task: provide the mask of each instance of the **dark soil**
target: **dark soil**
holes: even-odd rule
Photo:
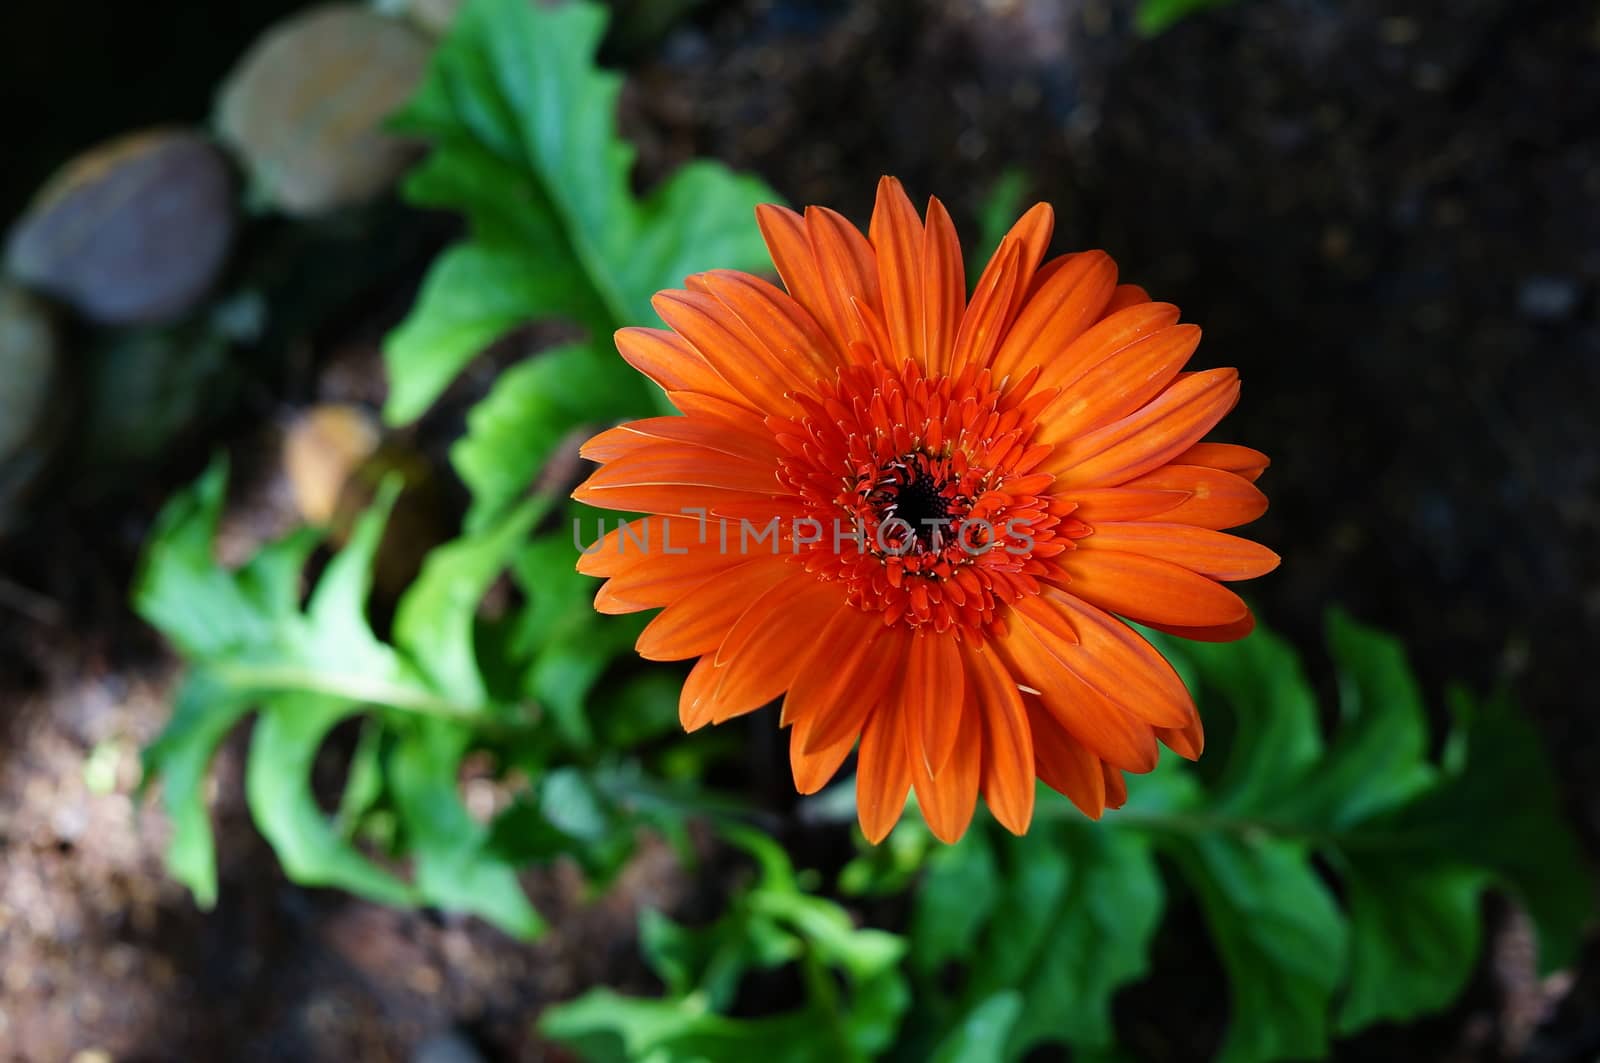
[[[758,172],[794,203],[824,202],[864,221],[878,173],[897,173],[915,195],[940,194],[966,232],[999,173],[1022,167],[1032,195],[1057,205],[1057,250],[1104,246],[1135,280],[1206,328],[1201,361],[1240,367],[1246,388],[1228,436],[1270,452],[1272,511],[1253,530],[1286,560],[1251,590],[1267,622],[1313,648],[1330,604],[1403,635],[1435,701],[1448,681],[1511,686],[1546,738],[1562,794],[1591,855],[1600,855],[1600,724],[1590,675],[1600,624],[1600,21],[1591,5],[1544,0],[1250,0],[1193,17],[1154,41],[1131,34],[1127,5],[1100,0],[883,1],[705,3],[688,23],[636,56],[624,113],[646,180],[700,153]],[[160,870],[161,821],[148,813],[137,835],[127,788],[135,750],[162,721],[169,673],[120,605],[133,545],[161,494],[198,470],[198,449],[110,515],[74,513],[26,532],[0,577],[47,595],[0,597],[5,661],[30,664],[0,699],[0,1055],[56,1060],[93,1049],[123,1058],[407,1058],[427,1036],[461,1029],[492,1058],[549,1058],[528,1032],[539,1006],[600,980],[639,982],[630,935],[639,903],[674,904],[695,891],[660,853],[597,907],[558,876],[537,886],[557,932],[535,949],[514,945],[481,926],[399,914],[286,884],[242,812],[236,743],[216,786],[224,876],[219,910],[202,915]],[[1347,1060],[1576,1060],[1600,1057],[1600,945],[1592,937],[1575,971],[1538,981],[1521,917],[1496,906],[1491,946],[1471,990],[1452,1012],[1413,1027],[1375,1030],[1338,1051]],[[1194,919],[1177,918],[1160,941],[1161,977],[1118,1004],[1140,1059],[1197,1060],[1224,1004]],[[103,795],[83,787],[83,757],[104,742],[117,750],[121,786]],[[185,101],[204,101],[233,51],[185,58]],[[69,578],[39,573],[40,542],[56,542]],[[193,5],[140,5],[154,24]]]

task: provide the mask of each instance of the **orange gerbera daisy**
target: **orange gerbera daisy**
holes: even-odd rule
[[[1021,834],[1031,821],[1036,776],[1094,817],[1126,800],[1124,774],[1155,767],[1160,742],[1191,760],[1200,754],[1203,732],[1190,696],[1170,664],[1121,617],[1189,638],[1229,641],[1254,624],[1245,602],[1220,584],[1269,572],[1279,561],[1270,550],[1220,531],[1256,519],[1268,504],[1253,482],[1269,463],[1257,450],[1200,441],[1238,400],[1235,369],[1183,372],[1201,332],[1134,285],[1118,285],[1115,263],[1100,250],[1043,260],[1054,222],[1048,204],[1030,209],[1004,239],[968,299],[957,234],[943,205],[930,199],[925,224],[895,179],[883,178],[867,237],[829,209],[761,207],[757,218],[787,293],[757,277],[725,270],[696,275],[654,301],[669,329],[625,328],[615,337],[623,358],[662,387],[683,416],[636,420],[591,438],[582,453],[602,465],[574,494],[593,506],[654,515],[613,529],[579,561],[580,571],[607,578],[595,607],[617,613],[663,607],[636,644],[649,660],[697,659],[680,696],[681,722],[690,730],[749,712],[782,696],[796,788],[817,792],[860,741],[856,787],[861,828],[876,843],[895,825],[913,788],[932,832],[952,842],[968,827],[980,791],[1001,824]]]

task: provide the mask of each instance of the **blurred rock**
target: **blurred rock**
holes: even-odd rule
[[[215,283],[225,263],[237,223],[233,181],[225,160],[206,138],[185,130],[151,130],[111,141],[70,162],[45,187],[11,232],[6,247],[6,267],[17,280],[66,302],[91,320],[112,326],[171,322],[195,307]]]
[[[285,20],[262,37],[230,74],[219,99],[218,126],[223,137],[245,160],[252,175],[274,205],[290,215],[313,215],[372,200],[390,185],[416,153],[413,143],[384,133],[381,126],[411,95],[422,75],[431,49],[427,38],[404,22],[352,4],[320,7]]]
[[[1529,320],[1546,323],[1564,321],[1571,317],[1577,308],[1582,296],[1582,282],[1578,277],[1570,275],[1534,275],[1523,278],[1519,288],[1517,302],[1520,315]]]
[[[364,408],[352,405],[327,405],[311,408],[295,420],[284,440],[284,467],[298,511],[309,524],[325,526],[331,523],[338,509],[340,498],[355,472],[377,451],[381,438],[380,429],[376,417]]]
[[[0,287],[0,531],[7,525],[7,516],[51,455],[63,419],[58,415],[65,407],[62,391],[61,351],[51,314],[41,302],[14,287]]]
[[[448,30],[451,23],[462,4],[462,0],[409,0],[406,6],[411,17],[428,32],[437,36],[443,36]]]

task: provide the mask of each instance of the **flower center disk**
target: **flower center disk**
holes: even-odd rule
[[[845,584],[847,598],[860,609],[881,613],[885,623],[957,631],[978,641],[995,622],[996,608],[1039,589],[1036,577],[1048,571],[1042,561],[1063,551],[1088,528],[1066,516],[1073,506],[1046,495],[1052,476],[1030,473],[1051,449],[1031,442],[1036,413],[1052,393],[1030,393],[1031,379],[996,387],[986,369],[928,379],[913,362],[892,371],[878,364],[848,366],[814,398],[801,397],[802,416],[768,421],[786,451],[779,477],[796,492],[822,532],[819,541],[801,546],[801,558],[810,573]]]

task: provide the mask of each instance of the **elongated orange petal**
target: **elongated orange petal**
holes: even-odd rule
[[[807,223],[801,215],[785,207],[765,203],[756,209],[757,222],[778,273],[789,295],[809,312],[827,334],[835,351],[842,351],[845,337],[829,325],[833,325],[830,287],[834,280],[821,270],[814,255]]]
[[[1120,809],[1126,804],[1128,793],[1126,779],[1122,772],[1108,764],[1102,763],[1101,767],[1105,785],[1105,804],[1108,809]]]
[[[933,835],[950,845],[960,840],[971,822],[980,785],[982,759],[983,729],[975,708],[969,706],[959,712],[959,740],[954,743],[951,756],[936,776],[930,773],[918,740],[907,736],[911,747],[907,752],[919,805]]]
[[[1179,565],[1145,555],[1118,551],[1079,549],[1058,558],[1061,569],[1070,577],[1070,593],[1115,614],[1142,622],[1190,627],[1207,627],[1237,622],[1249,613],[1239,596],[1216,582]]]
[[[662,291],[653,298],[652,305],[663,320],[692,345],[719,376],[748,397],[756,407],[770,412],[789,408],[785,393],[808,383],[793,367],[776,357],[754,338],[748,329],[715,298],[703,292],[685,291]]]
[[[624,360],[669,393],[684,392],[713,395],[740,406],[751,408],[749,400],[720,375],[688,341],[669,330],[628,326],[614,333],[614,341]]]
[[[711,722],[717,723],[767,704],[788,690],[804,660],[793,651],[793,631],[817,631],[837,610],[843,598],[838,588],[813,579],[802,578],[779,583],[754,602],[737,620],[712,658],[720,677],[712,696],[716,703]]]
[[[1068,733],[1037,700],[1031,698],[1025,703],[1033,744],[1036,774],[1041,781],[1066,797],[1090,819],[1100,819],[1105,809],[1105,781],[1101,761]]]
[[[758,557],[727,569],[726,577],[698,587],[669,605],[647,625],[636,643],[637,653],[649,660],[675,660],[712,653],[719,647],[733,625],[750,605],[775,584],[786,579],[812,579],[781,557]]]
[[[1168,386],[1193,354],[1200,340],[1200,331],[1196,326],[1179,324],[1162,329],[1128,345],[1089,369],[1048,409],[1034,437],[1045,444],[1072,439],[1137,411]]]
[[[1041,360],[1040,352],[1063,350],[1098,319],[1115,285],[1116,265],[1105,252],[1093,251],[1077,255],[1043,284],[1025,303],[990,366],[998,378],[1014,374]]]
[[[972,300],[964,312],[954,343],[950,361],[950,373],[959,374],[970,365],[987,365],[1003,337],[1013,303],[1013,296],[1021,282],[1021,245],[1009,237],[1004,240],[975,289]]]
[[[805,219],[817,268],[825,281],[826,303],[821,307],[804,304],[833,337],[838,348],[848,356],[850,344],[869,341],[869,337],[862,332],[853,304],[858,303],[877,312],[881,304],[876,256],[871,244],[846,218],[827,208],[811,207],[806,210]],[[886,350],[879,357],[888,358]]]
[[[1144,288],[1135,284],[1118,284],[1104,312],[1108,315],[1127,307],[1150,302],[1150,297]]]
[[[743,323],[753,337],[767,349],[770,357],[818,380],[844,362],[840,350],[805,308],[786,294],[765,281],[745,273],[728,270],[717,270],[700,275],[705,289]]]
[[[899,632],[886,629],[881,623],[851,606],[842,606],[822,625],[811,649],[800,656],[805,660],[784,702],[781,720],[798,725],[804,721],[806,733],[803,752],[816,752],[859,734],[870,712],[882,701],[889,687],[900,680],[904,638]]]
[[[1124,490],[1142,490],[1183,491],[1186,496],[1179,504],[1164,511],[1132,517],[1104,517],[1100,519],[1158,519],[1163,522],[1180,523],[1216,530],[1231,528],[1254,521],[1267,511],[1267,497],[1247,479],[1232,472],[1192,465],[1170,464],[1129,481]],[[1094,518],[1084,515],[1083,520],[1093,523]],[[1073,497],[1078,498],[1083,492],[1074,492]]]
[[[1080,489],[1064,493],[1061,497],[1068,499],[1076,506],[1071,512],[1072,516],[1092,526],[1111,521],[1129,521],[1164,516],[1189,500],[1191,496],[1187,489],[1166,489],[1151,485]]]
[[[1136,717],[1158,727],[1184,727],[1195,717],[1195,707],[1187,689],[1168,661],[1134,630],[1101,610],[1057,589],[1045,590],[1030,614],[1053,610],[1069,623],[1077,638],[1076,646],[1054,647],[1059,657],[1086,684]]]
[[[1150,727],[1089,686],[1064,663],[1061,657],[1069,653],[1072,645],[1057,637],[1051,630],[1017,614],[1006,636],[998,641],[1019,683],[1033,690],[1055,720],[1096,755],[1127,770],[1147,771],[1154,767],[1157,753]]]
[[[953,223],[942,202],[933,196],[928,204],[922,252],[923,316],[922,328],[925,365],[931,373],[946,373],[950,366],[955,339],[965,311],[965,277],[960,243]]]
[[[625,423],[591,437],[580,449],[580,455],[589,460],[604,463],[653,446],[661,441],[699,446],[747,461],[756,460],[774,464],[782,457],[782,451],[768,430],[755,435],[745,426],[723,421],[708,413],[697,417],[656,417]]]
[[[681,724],[687,732],[693,732],[711,723],[715,704],[710,696],[718,678],[714,664],[709,656],[702,656],[691,670],[680,693],[679,711]]]
[[[1082,549],[1103,549],[1142,554],[1172,562],[1212,579],[1226,581],[1248,579],[1266,574],[1278,566],[1280,559],[1276,553],[1254,542],[1220,532],[1181,524],[1139,522],[1135,523],[1104,523],[1096,526],[1093,534],[1076,542]]]
[[[869,239],[876,254],[884,323],[892,349],[878,352],[888,365],[897,366],[908,359],[926,367],[927,362],[923,340],[923,225],[899,181],[885,176],[879,183],[876,202],[869,228]]]
[[[976,649],[968,647],[965,653],[965,669],[973,708],[984,724],[982,768],[982,793],[997,821],[1017,836],[1025,833],[1031,821],[1035,803],[1034,756],[1031,732],[1021,696],[1010,674],[991,648]]]
[[[1237,401],[1240,387],[1235,369],[1220,369],[1183,376],[1153,401],[1131,415],[1077,439],[1063,443],[1042,462],[1040,470],[1058,473],[1058,490],[1120,484],[1169,462],[1212,428]]]
[[[965,686],[959,649],[953,639],[929,632],[912,638],[906,664],[903,697],[909,732],[921,769],[931,776],[937,776],[943,769],[956,745],[965,697]]]
[[[790,750],[791,768],[797,793],[807,795],[818,792],[833,778],[856,744],[857,736],[852,734],[827,747],[807,752],[805,748],[809,729],[802,723],[794,726],[790,738]]]
[[[724,450],[714,450],[695,443],[663,440],[612,458],[588,477],[582,488],[587,500],[608,489],[654,485],[669,485],[681,487],[705,487],[753,493],[778,493],[783,490],[772,461],[763,461],[756,455],[735,455]]]
[[[1043,388],[1070,388],[1087,372],[1129,346],[1176,324],[1180,315],[1177,307],[1164,303],[1147,303],[1107,315],[1042,365],[1038,387]]]
[[[876,844],[884,839],[901,816],[911,785],[910,762],[901,714],[893,708],[880,708],[871,714],[862,736],[856,783],[858,816],[863,834],[870,843]]]
[[[1160,729],[1155,733],[1161,742],[1180,756],[1192,761],[1199,759],[1204,747],[1204,734],[1202,722],[1197,715],[1186,727],[1179,729]]]
[[[1147,621],[1146,625],[1162,632],[1195,641],[1219,643],[1236,641],[1245,637],[1254,630],[1255,622],[1253,614],[1247,613],[1244,617],[1232,623],[1199,627],[1175,625],[1151,621]]]
[[[1235,473],[1254,483],[1270,464],[1270,460],[1265,454],[1253,449],[1233,444],[1211,443],[1200,443],[1173,458],[1173,464],[1205,466]]]

